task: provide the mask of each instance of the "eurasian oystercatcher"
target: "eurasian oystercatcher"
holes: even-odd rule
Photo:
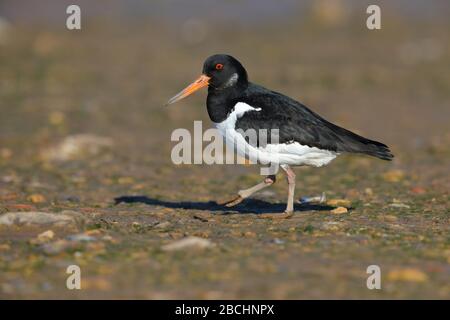
[[[288,196],[286,214],[291,216],[294,206],[295,174],[290,166],[313,166],[318,167],[326,165],[341,153],[356,153],[365,154],[385,160],[392,160],[393,155],[385,144],[365,138],[330,122],[324,119],[299,102],[282,94],[249,82],[246,70],[238,60],[229,55],[219,54],[208,57],[204,63],[202,75],[190,85],[169,100],[168,104],[174,103],[188,96],[199,89],[208,86],[207,109],[210,118],[220,132],[226,139],[227,143],[232,143],[241,156],[247,157],[251,154],[256,155],[258,161],[266,163],[277,163],[286,174],[288,185]],[[276,180],[275,174],[270,174],[260,183],[250,188],[238,191],[238,195],[222,203],[229,207],[236,205],[256,192],[273,184]],[[257,135],[256,141],[251,141],[242,133],[249,129],[266,132],[265,143],[261,143],[261,136]],[[269,133],[276,130],[276,142]]]

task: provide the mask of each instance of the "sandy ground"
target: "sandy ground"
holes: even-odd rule
[[[302,298],[450,298],[449,178],[450,152],[450,53],[448,25],[410,24],[397,20],[388,20],[383,30],[371,33],[350,23],[333,28],[311,20],[267,29],[213,26],[205,40],[194,45],[166,25],[94,25],[80,33],[44,28],[13,28],[0,49],[0,222],[0,298],[15,298],[245,298],[297,299]],[[329,120],[391,146],[396,157],[393,162],[346,154],[324,168],[297,168],[296,198],[327,193],[328,203],[297,206],[292,219],[263,218],[265,213],[282,213],[288,188],[281,174],[276,185],[230,210],[214,202],[260,181],[257,166],[212,165],[172,165],[170,132],[177,128],[193,129],[193,120],[202,120],[205,129],[211,125],[206,114],[204,92],[169,108],[162,107],[166,100],[199,74],[204,58],[215,52],[228,52],[239,58],[248,69],[251,80],[299,99]],[[82,271],[81,290],[66,289],[66,268],[75,263]],[[382,290],[367,290],[367,266],[376,265],[381,267]],[[50,223],[47,216],[35,213],[33,221],[17,220],[21,212],[51,212],[59,223]],[[198,240],[193,245],[175,246],[188,236]],[[339,205],[348,208],[346,213],[332,213]],[[8,225],[6,214],[13,218]]]

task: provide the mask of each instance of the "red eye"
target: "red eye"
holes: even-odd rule
[[[224,66],[223,64],[218,63],[217,65],[216,63],[215,69],[218,70],[222,70]]]

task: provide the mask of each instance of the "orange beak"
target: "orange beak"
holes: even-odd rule
[[[187,87],[180,92],[169,100],[166,105],[172,104],[190,95],[196,91],[206,86],[208,86],[210,78],[210,77],[207,76],[203,74]]]

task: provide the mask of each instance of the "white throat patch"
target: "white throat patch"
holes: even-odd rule
[[[224,85],[222,88],[225,88],[230,87],[237,83],[239,77],[237,73],[233,73],[226,83]]]

